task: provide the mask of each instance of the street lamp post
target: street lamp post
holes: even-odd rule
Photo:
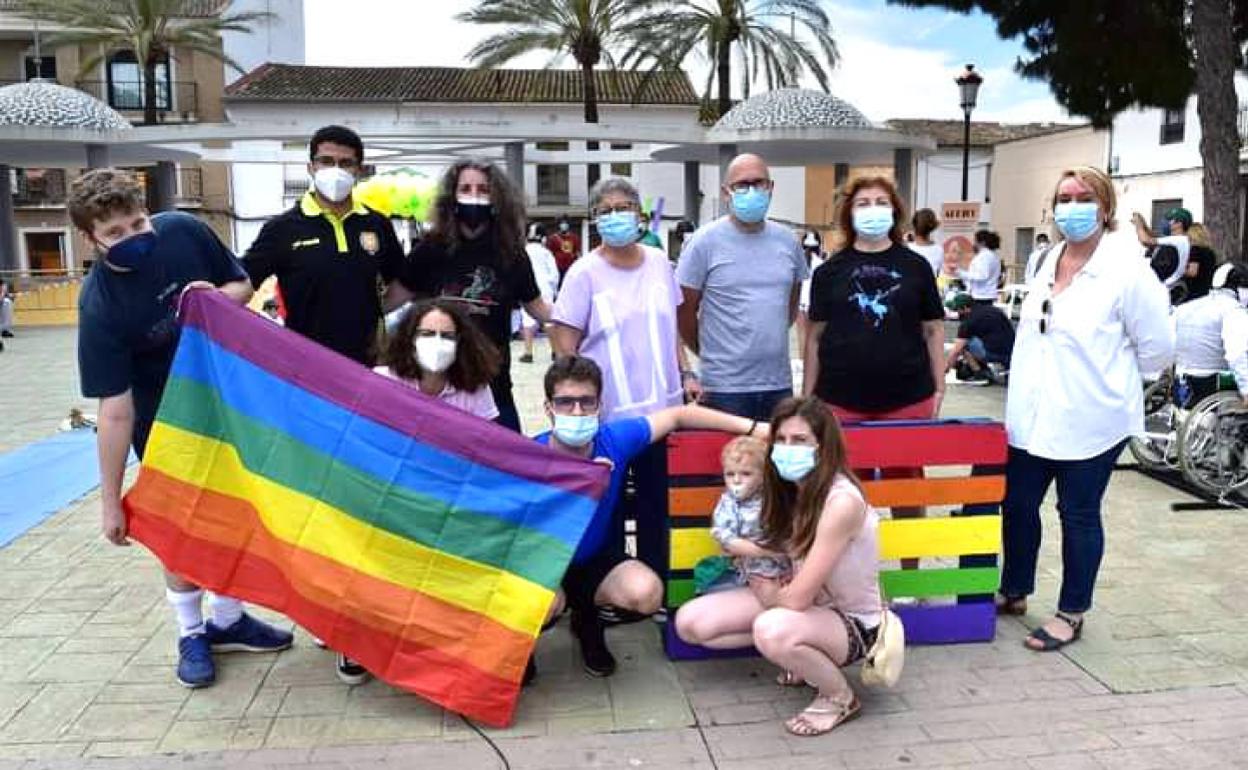
[[[961,104],[964,114],[964,130],[962,176],[962,201],[967,201],[969,197],[969,158],[971,114],[976,105],[977,93],[983,81],[982,76],[975,72],[973,64],[967,64],[966,69],[955,81],[959,87]]]

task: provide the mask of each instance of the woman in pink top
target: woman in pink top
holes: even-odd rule
[[[778,682],[783,685],[811,684],[818,694],[807,708],[784,723],[789,732],[803,736],[821,735],[859,714],[860,703],[840,669],[860,660],[874,642],[880,621],[881,601],[878,585],[878,517],[865,501],[856,479],[846,464],[846,448],[835,416],[816,398],[802,398],[783,401],[772,415],[770,461],[766,467],[762,523],[768,548],[788,554],[794,561],[794,574],[787,584],[775,583],[770,593],[743,588],[700,596],[682,607],[675,618],[677,634],[685,641],[713,648],[736,648],[754,644],[765,657],[785,670]]]
[[[428,395],[486,420],[496,420],[500,414],[488,385],[499,369],[500,357],[497,350],[457,304],[446,300],[432,300],[416,304],[407,313],[386,346],[383,357],[384,365],[376,367],[375,371],[385,376],[402,380]]]

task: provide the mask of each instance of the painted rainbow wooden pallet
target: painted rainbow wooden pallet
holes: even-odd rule
[[[996,630],[992,595],[998,586],[1001,525],[999,506],[1004,494],[1004,467],[1007,452],[1004,426],[988,420],[937,420],[845,425],[850,462],[860,475],[868,501],[878,509],[909,506],[928,506],[928,519],[893,520],[885,516],[880,523],[880,559],[893,561],[904,558],[958,557],[960,566],[881,570],[880,581],[889,598],[943,599],[937,603],[893,605],[906,628],[909,644],[941,644],[992,640]],[[710,515],[722,491],[720,452],[731,436],[706,432],[683,432],[668,437],[668,561],[666,575],[666,605],[669,618],[694,595],[693,568],[702,558],[721,552],[709,532]],[[675,634],[672,622],[664,630],[666,652],[672,660],[755,655],[753,648],[717,652],[682,642]],[[875,468],[942,468],[930,478],[874,479]]]

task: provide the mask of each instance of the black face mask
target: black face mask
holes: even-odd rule
[[[493,206],[488,203],[466,203],[457,201],[455,205],[455,215],[458,222],[472,230],[490,222],[493,216]]]

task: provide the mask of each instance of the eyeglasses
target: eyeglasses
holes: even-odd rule
[[[443,331],[419,328],[415,333],[415,337],[425,339],[438,338],[454,342],[459,338],[457,332],[451,331]]]
[[[323,169],[336,166],[341,169],[353,171],[359,168],[359,162],[354,158],[347,157],[341,158],[337,158],[323,155],[312,158],[312,162],[315,167]]]
[[[774,181],[764,178],[759,179],[751,179],[739,180],[728,185],[728,189],[734,193],[743,193],[753,189],[768,191],[772,189]]]
[[[588,414],[596,412],[599,407],[599,397],[595,396],[555,396],[551,398],[551,403],[554,410],[559,413],[569,414],[573,412],[577,406],[580,406],[582,412]]]
[[[1041,316],[1039,320],[1039,329],[1041,334],[1046,334],[1052,324],[1052,303],[1050,298],[1045,298],[1041,305]]]
[[[594,209],[592,213],[596,217],[601,217],[616,213],[621,213],[636,212],[639,208],[634,204],[630,202],[611,206],[602,206]]]

